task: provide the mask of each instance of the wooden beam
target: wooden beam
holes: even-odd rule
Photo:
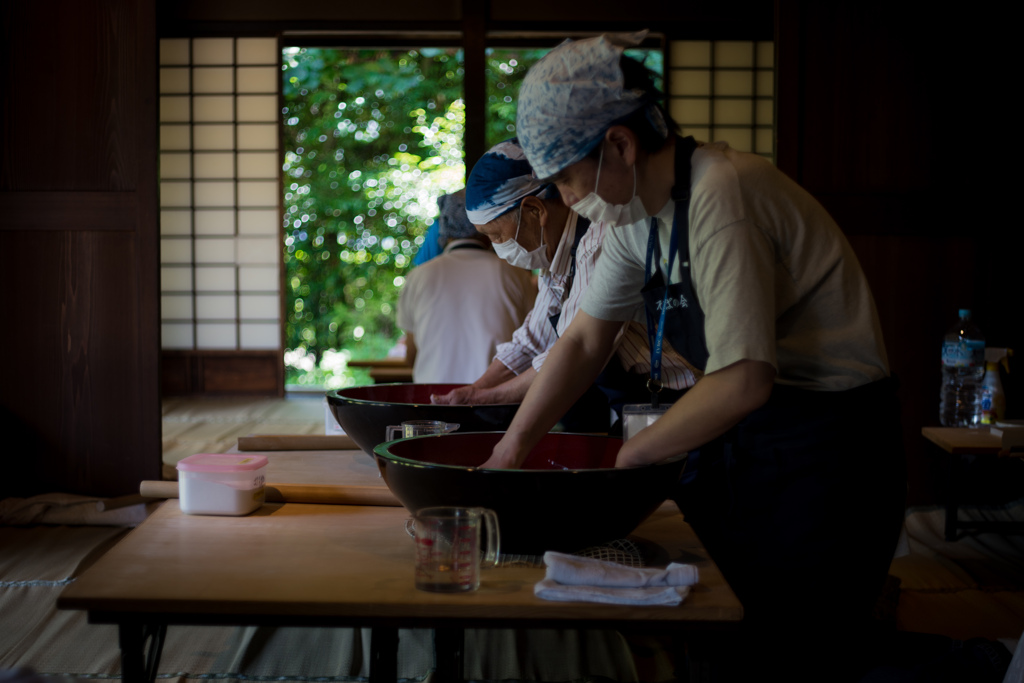
[[[463,144],[467,178],[474,164],[486,151],[486,84],[484,71],[486,66],[485,39],[487,24],[487,5],[476,0],[463,0],[463,36],[462,40],[465,66],[464,95],[466,118],[466,128],[464,133]]]

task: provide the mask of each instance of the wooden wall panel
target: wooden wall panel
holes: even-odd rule
[[[495,26],[500,29],[526,28],[561,31],[568,33],[583,31],[633,31],[645,28],[655,32],[663,32],[675,39],[696,39],[771,40],[773,2],[769,0],[725,0],[714,2],[696,2],[684,0],[648,0],[642,3],[631,3],[618,0],[591,0],[586,3],[553,3],[547,0],[519,0],[515,2],[490,1],[490,13]]]
[[[971,308],[990,345],[1024,348],[1024,324],[1012,250],[1017,230],[1009,205],[1016,193],[1014,175],[1005,168],[1006,148],[983,134],[1011,131],[998,92],[1006,88],[1016,59],[1008,31],[980,16],[952,16],[881,2],[815,2],[808,0],[777,1],[778,165],[818,197],[846,232],[866,272],[878,306],[892,370],[901,380],[905,443],[911,477],[910,503],[936,503],[943,499],[944,481],[941,458],[920,436],[921,427],[938,424],[939,350],[945,330],[955,322],[957,308]],[[1024,408],[1008,391],[1009,415]]]
[[[565,32],[604,30],[635,30],[643,28],[670,33],[677,37],[749,39],[771,39],[773,0],[729,0],[714,2],[694,2],[686,0],[650,0],[642,4],[625,3],[620,0],[591,0],[584,5],[577,3],[553,3],[546,0],[526,0],[519,2],[501,2],[494,0],[441,0],[428,3],[409,0],[393,0],[387,3],[341,3],[324,0],[299,3],[284,3],[273,0],[169,0],[158,5],[162,35],[244,34],[272,30],[321,32],[371,30],[457,30],[466,15],[482,11],[491,17],[495,30],[551,30]]]
[[[1,231],[0,246],[5,254],[19,254],[32,269],[4,268],[3,291],[16,291],[17,280],[24,296],[4,301],[3,319],[17,321],[18,335],[4,334],[0,347],[3,357],[17,360],[5,365],[2,388],[4,404],[35,433],[44,435],[49,451],[34,483],[24,482],[32,492],[57,491],[113,495],[136,490],[140,470],[159,472],[159,441],[146,452],[142,445],[152,438],[154,403],[140,400],[141,351],[138,334],[140,302],[138,289],[123,285],[123,278],[134,279],[139,261],[135,237],[131,234],[75,231],[37,233]],[[29,271],[32,278],[29,288],[24,280]]]
[[[322,26],[331,22],[356,23],[372,21],[381,22],[425,22],[458,21],[461,13],[462,0],[439,0],[427,3],[416,0],[393,0],[387,3],[357,2],[337,2],[333,0],[308,0],[302,3],[284,3],[271,0],[167,0],[160,3],[161,20],[187,23],[193,27],[208,22],[220,22],[236,24],[250,24],[258,22],[272,22],[279,26],[294,22],[304,24],[311,23]]]
[[[128,0],[83,0],[79,2],[33,3],[5,3],[6,86],[11,101],[4,109],[2,131],[5,162],[0,172],[0,190],[134,190],[139,177],[138,159],[134,145],[139,135],[140,105],[137,88],[143,64],[139,63],[136,3]]]
[[[162,396],[210,394],[249,394],[275,396],[284,396],[284,375],[280,352],[275,350],[259,351],[224,351],[210,350],[178,351],[168,350],[162,352],[161,377]]]
[[[153,0],[63,0],[51,3],[5,3],[3,7],[0,138],[4,150],[0,172],[0,313],[6,328],[0,342],[0,418],[18,435],[15,448],[3,450],[1,460],[15,475],[0,478],[0,496],[56,491],[97,495],[117,495],[137,491],[139,481],[161,476],[161,437],[159,391],[158,231],[156,197],[156,48]]]

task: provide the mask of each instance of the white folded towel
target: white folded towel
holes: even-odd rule
[[[611,562],[548,551],[544,556],[547,577],[535,586],[535,596],[551,600],[576,600],[622,604],[651,605],[677,605],[687,596],[690,587],[698,582],[698,571],[695,566],[673,563],[664,569],[644,568],[631,568]]]
[[[546,569],[546,578],[567,585],[578,585],[618,587],[673,586],[690,586],[698,583],[698,571],[696,566],[676,563],[670,563],[666,569],[628,567],[617,563],[550,551],[544,554]]]
[[[666,605],[671,606],[680,604],[690,592],[690,586],[671,586],[631,588],[625,587],[609,587],[560,584],[546,577],[535,585],[535,595],[543,599],[555,601],[580,601],[629,605]]]

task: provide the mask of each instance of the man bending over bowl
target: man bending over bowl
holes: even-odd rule
[[[496,254],[515,267],[541,271],[538,294],[532,310],[508,342],[498,345],[495,357],[485,372],[471,384],[431,398],[437,404],[520,403],[547,357],[547,353],[574,318],[593,275],[607,227],[604,223],[592,223],[563,204],[555,185],[539,182],[516,138],[495,145],[474,166],[466,186],[466,209],[470,221],[492,242]],[[560,423],[567,431],[606,431],[610,407],[621,423],[621,405],[649,401],[650,393],[645,384],[650,371],[650,355],[646,327],[640,318],[622,324],[614,354],[589,391],[567,412]],[[663,364],[663,400],[669,403],[694,384],[699,373],[666,343]]]

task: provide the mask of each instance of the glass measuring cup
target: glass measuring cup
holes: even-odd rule
[[[496,512],[483,508],[434,507],[418,509],[410,523],[415,542],[415,584],[417,589],[435,592],[462,592],[475,590],[479,587],[481,566],[492,567],[497,565],[500,548],[500,535]],[[485,530],[486,550],[480,558],[481,528]]]
[[[413,420],[400,423],[402,425],[388,426],[386,430],[386,441],[391,441],[400,438],[407,438],[415,436],[438,434],[442,434],[454,431],[458,429],[460,425],[457,423],[447,423],[443,421],[431,420]]]

